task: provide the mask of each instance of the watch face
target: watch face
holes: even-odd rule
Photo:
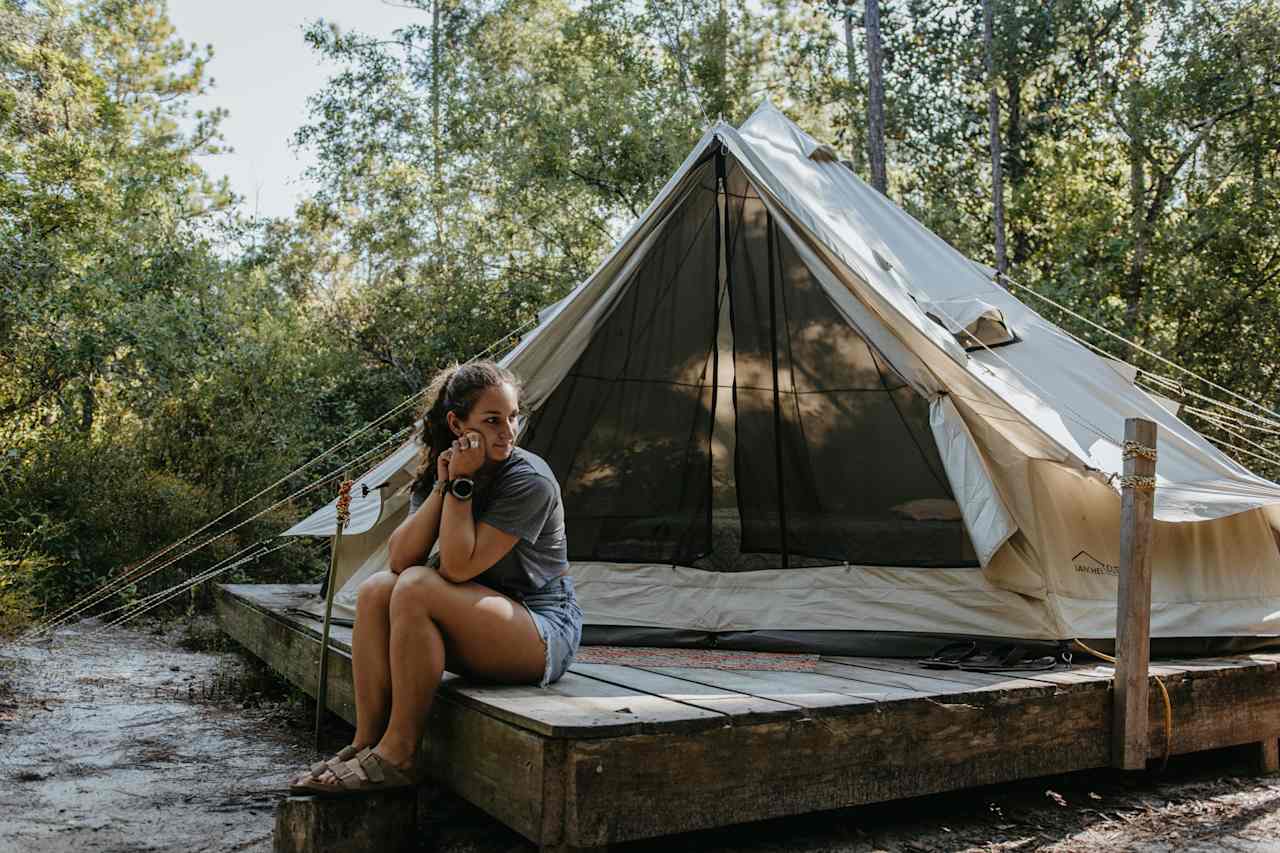
[[[459,478],[452,481],[451,488],[452,493],[456,498],[463,499],[467,499],[472,496],[474,489],[474,483],[471,479],[465,478]]]

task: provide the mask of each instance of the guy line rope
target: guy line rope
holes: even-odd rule
[[[162,564],[132,577],[129,582],[135,583],[155,574],[222,538],[292,500],[316,489],[342,475],[344,468],[340,468],[303,487],[282,499]],[[97,596],[95,600],[80,606],[74,606],[57,619],[38,624],[24,635],[22,639],[30,639],[53,630],[82,615],[93,606],[102,601],[105,596]],[[403,438],[413,427],[406,427],[360,455],[346,465],[359,464],[376,454],[389,444]],[[116,589],[123,589],[122,584]]]
[[[1206,384],[1245,402],[1266,414],[1248,411],[1189,388],[1183,383],[1141,367],[1129,365],[1141,374],[1141,379],[1155,383],[1176,394],[1191,396],[1227,410],[1237,416],[1211,412],[1184,404],[1182,408],[1208,421],[1213,426],[1228,433],[1261,451],[1254,452],[1221,438],[1201,433],[1202,437],[1214,444],[1271,465],[1280,465],[1280,458],[1264,446],[1250,440],[1225,424],[1232,423],[1239,429],[1250,429],[1271,434],[1280,434],[1280,432],[1266,427],[1280,427],[1280,420],[1266,416],[1277,414],[1263,406],[1159,355],[1089,319],[1052,299],[1016,281],[1006,274],[1002,278],[1070,315]],[[1106,358],[1121,361],[1096,345],[1065,329],[1060,329],[1069,337]],[[1241,417],[1267,425],[1263,426],[1242,421]]]
[[[111,595],[168,567],[287,502],[308,492],[341,475],[341,471],[332,472],[230,528],[210,537],[157,567],[147,569],[155,562],[286,482],[327,458],[387,420],[401,413],[420,399],[427,392],[425,387],[406,397],[390,409],[362,426],[354,432],[227,511],[183,537],[149,556],[141,562],[42,621],[23,634],[22,640],[31,639],[67,623]],[[516,329],[497,338],[482,350],[467,359],[467,363],[486,357],[505,342],[522,334],[538,323],[536,315]],[[412,430],[413,426],[403,429],[345,464],[349,466],[358,465],[388,444]],[[274,548],[249,558],[255,559],[278,548]]]
[[[180,582],[176,585],[151,594],[139,601],[120,606],[96,615],[101,618],[127,608],[136,607],[161,596],[167,601],[175,595],[208,579],[292,544],[290,540],[282,544],[239,559],[245,552],[258,548],[266,548],[266,543],[279,535],[249,545],[197,576]],[[376,455],[387,445],[402,438],[412,427],[407,427],[374,447],[367,450],[341,468],[310,484],[215,537],[220,538],[225,535],[301,495],[342,477],[347,467],[357,465]],[[118,624],[152,608],[147,606],[129,613],[107,626]],[[151,571],[148,576],[162,570],[163,566]],[[224,565],[233,560],[237,561],[231,565]]]
[[[1264,413],[1271,424],[1280,424],[1280,414],[1230,389],[1218,384],[1135,342],[1078,313],[1047,296],[1017,281],[1006,273],[999,277],[1016,287],[1033,295],[1075,318],[1081,321],[1186,375],[1193,377],[1206,385],[1224,393]]]

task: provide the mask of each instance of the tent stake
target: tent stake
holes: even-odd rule
[[[332,607],[335,593],[336,569],[337,556],[345,527],[348,523],[350,514],[349,509],[352,482],[345,474],[339,489],[339,495],[336,508],[336,527],[326,585],[326,597],[320,651],[319,672],[317,686],[315,728],[315,748],[319,751],[321,744],[321,726],[326,707],[328,657]]]
[[[1149,749],[1148,728],[1151,586],[1151,550],[1153,523],[1157,428],[1154,422],[1140,418],[1126,419],[1123,458],[1120,551],[1112,735],[1112,763],[1116,768],[1145,769]]]

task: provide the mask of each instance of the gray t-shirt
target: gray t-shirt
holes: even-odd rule
[[[496,563],[473,580],[507,594],[534,592],[569,569],[563,507],[559,485],[551,469],[542,458],[531,452],[517,447],[495,472],[488,484],[478,489],[474,499],[473,516],[477,523],[485,523],[519,538],[513,548]],[[425,501],[425,495],[416,492],[411,495],[410,511],[415,513]]]

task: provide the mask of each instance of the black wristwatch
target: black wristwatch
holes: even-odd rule
[[[449,493],[459,500],[468,500],[472,498],[474,491],[474,481],[466,477],[459,477],[450,481],[448,485]]]

